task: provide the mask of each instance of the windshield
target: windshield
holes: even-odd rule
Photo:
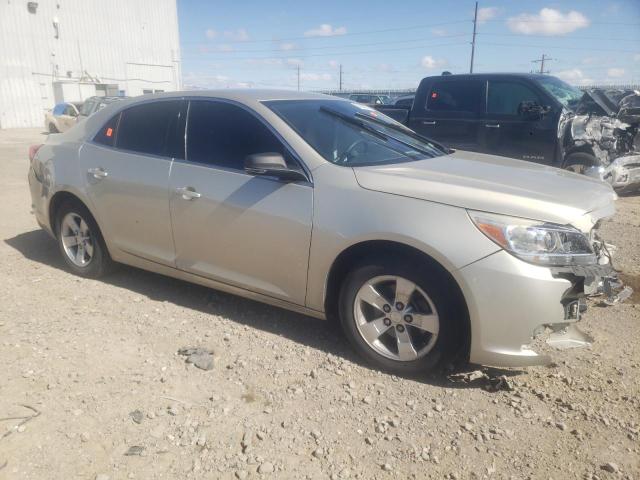
[[[573,110],[578,104],[584,93],[580,90],[555,77],[549,76],[542,76],[536,79],[536,80],[543,88],[560,102],[563,106]]]
[[[404,126],[370,107],[353,102],[334,100],[278,100],[264,103],[285,121],[312,147],[326,160],[338,165],[351,166],[397,163],[435,157],[447,153],[444,148],[423,138]]]

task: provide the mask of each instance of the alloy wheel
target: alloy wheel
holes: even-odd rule
[[[66,255],[73,264],[79,267],[86,267],[91,261],[93,257],[94,249],[93,237],[87,223],[81,216],[76,213],[71,212],[66,214],[62,221],[60,232],[62,244]]]
[[[354,317],[358,331],[367,344],[378,353],[390,359],[405,362],[414,361],[426,355],[435,345],[439,330],[439,318],[435,305],[427,294],[415,283],[403,277],[392,275],[374,277],[362,285],[355,298],[354,307]]]

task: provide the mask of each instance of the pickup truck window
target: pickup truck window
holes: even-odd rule
[[[421,137],[402,125],[369,107],[352,102],[336,100],[317,100],[293,100],[269,101],[264,103],[286,122],[313,148],[326,160],[337,165],[350,166],[398,163],[434,157],[446,154],[442,148]]]
[[[541,105],[540,97],[527,86],[519,82],[504,80],[498,81],[489,81],[487,97],[487,113],[491,114],[516,116],[520,114],[519,109],[522,102],[533,102]]]
[[[482,93],[483,87],[481,82],[477,80],[457,80],[453,81],[435,81],[432,85],[427,97],[426,107],[429,111],[452,112],[464,112],[479,113],[482,100]]]

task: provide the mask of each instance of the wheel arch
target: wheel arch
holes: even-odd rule
[[[471,326],[468,306],[462,289],[452,274],[439,262],[431,256],[415,247],[397,241],[381,240],[366,240],[349,246],[336,257],[330,268],[326,278],[324,305],[326,318],[332,322],[338,319],[338,300],[342,284],[347,274],[357,263],[366,258],[380,256],[395,256],[422,265],[428,270],[442,276],[450,287],[455,300],[460,307],[463,327],[461,353],[467,356],[469,351],[471,335]]]
[[[50,198],[48,209],[48,223],[54,236],[57,236],[55,221],[56,221],[56,214],[61,205],[65,204],[65,201],[76,202],[80,204],[86,208],[92,216],[100,231],[100,235],[104,237],[97,218],[93,210],[89,204],[83,200],[80,196],[73,192],[68,190],[59,190]]]

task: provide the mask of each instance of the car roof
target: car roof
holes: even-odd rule
[[[535,79],[540,78],[544,74],[536,73],[528,73],[506,72],[508,73],[500,72],[494,73],[485,73],[463,74],[453,74],[434,76],[425,77],[425,79],[454,79],[475,78],[500,77],[505,77],[524,78]]]

